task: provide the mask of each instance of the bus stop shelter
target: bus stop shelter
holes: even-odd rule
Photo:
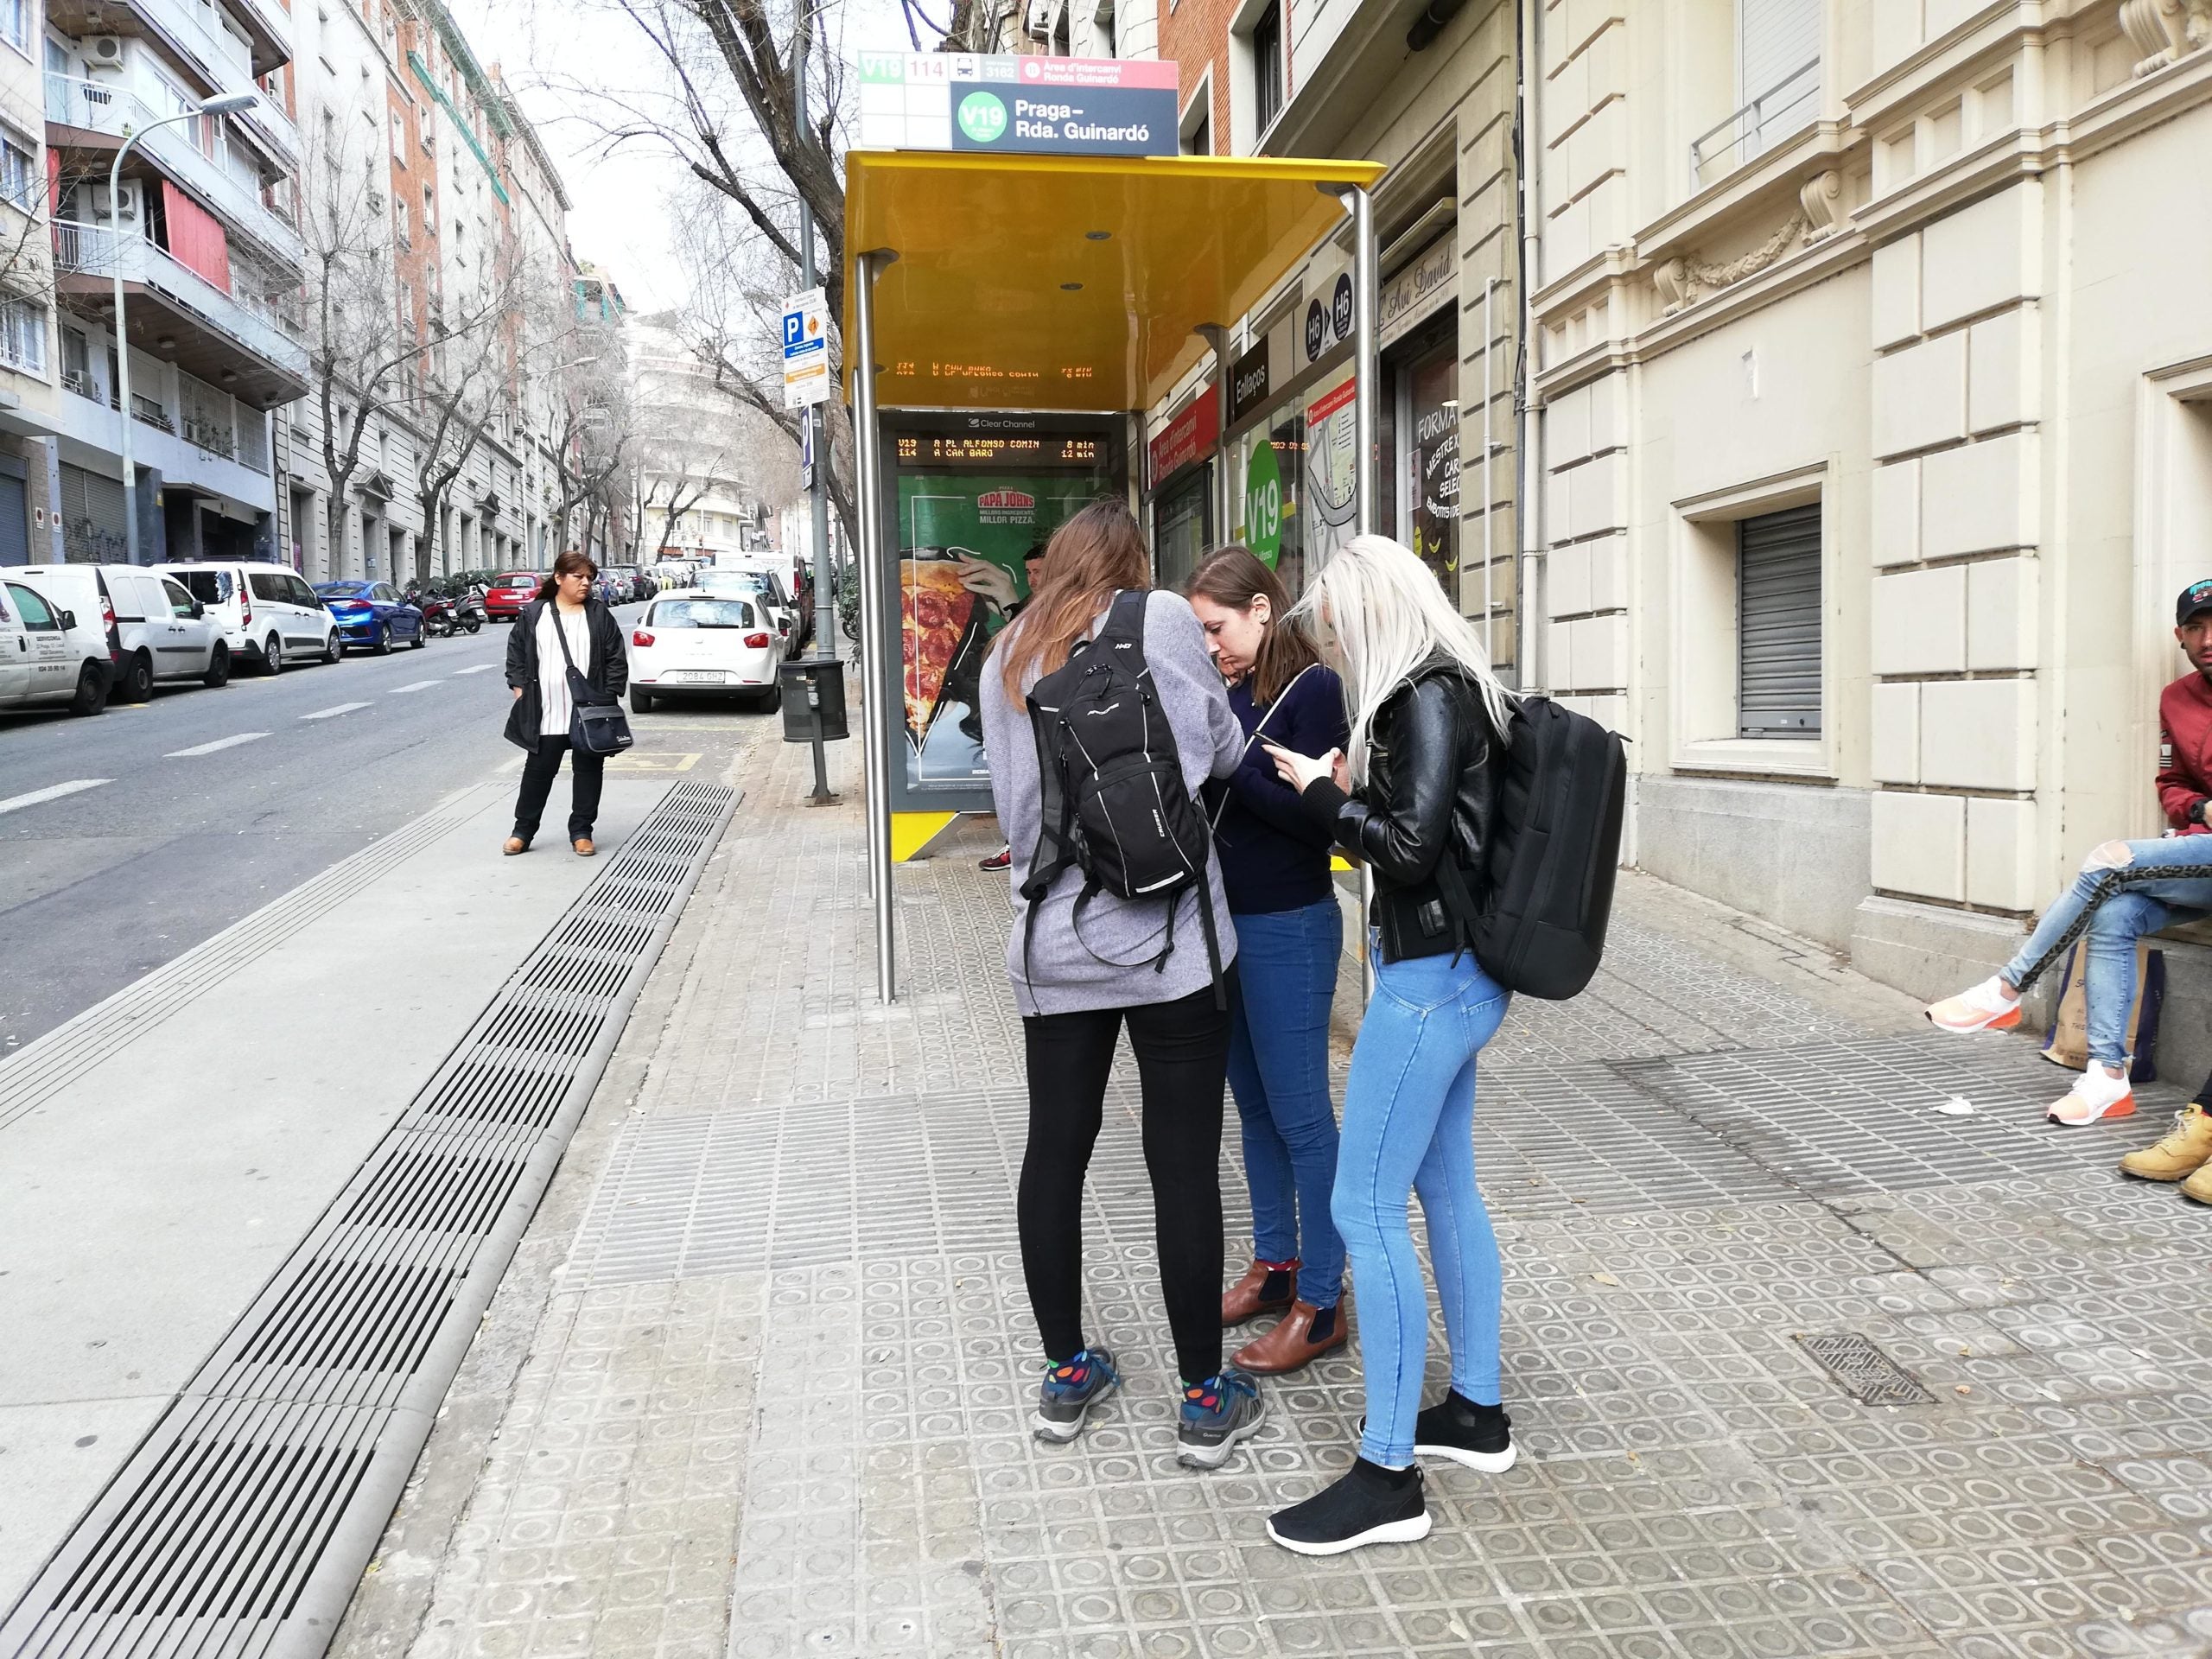
[[[1379,162],[1263,158],[1149,157],[855,150],[847,156],[844,339],[855,424],[858,479],[868,858],[881,1000],[895,1001],[891,756],[904,725],[886,716],[894,706],[883,607],[901,602],[887,587],[885,410],[1016,411],[1127,416],[1149,409],[1211,352],[1225,372],[1228,327],[1253,309],[1325,238],[1351,228],[1354,300],[1353,358],[1357,401],[1356,530],[1375,528],[1377,270],[1370,192],[1384,170]]]

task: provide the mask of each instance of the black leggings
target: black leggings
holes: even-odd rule
[[[565,734],[542,734],[525,763],[518,791],[513,834],[527,842],[535,837],[563,754],[570,757],[573,779],[568,833],[571,840],[591,837],[600,803],[603,781],[604,757],[573,748]]]
[[[1180,1376],[1188,1383],[1217,1374],[1223,1356],[1220,1307],[1224,1243],[1218,1170],[1230,1022],[1211,987],[1163,1004],[1026,1017],[1023,1022],[1030,1100],[1029,1134],[1020,1179],[1018,1216],[1026,1281],[1047,1357],[1063,1362],[1084,1347],[1081,1305],[1083,1182],[1102,1123],[1103,1096],[1119,1032],[1126,1020],[1138,1065],[1142,1096],[1142,1144],[1155,1207],[1155,1235],[1164,1296]]]

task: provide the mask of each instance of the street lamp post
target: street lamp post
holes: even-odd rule
[[[121,166],[132,147],[148,133],[158,128],[201,117],[234,113],[251,107],[259,101],[253,92],[232,92],[210,99],[185,111],[153,122],[125,136],[111,164],[109,206],[115,240],[111,256],[118,378],[117,391],[121,424],[120,458],[125,497],[126,557],[132,565],[140,564],[128,336],[125,323],[126,300],[122,256],[123,216],[120,205]]]

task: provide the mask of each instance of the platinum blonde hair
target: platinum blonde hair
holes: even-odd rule
[[[1426,662],[1440,652],[1453,659],[1477,688],[1496,732],[1505,733],[1516,700],[1494,674],[1479,634],[1447,597],[1436,576],[1411,550],[1390,538],[1372,534],[1356,537],[1329,559],[1292,612],[1319,625],[1342,667],[1351,709],[1348,765],[1355,781],[1366,782],[1374,722],[1385,700]]]

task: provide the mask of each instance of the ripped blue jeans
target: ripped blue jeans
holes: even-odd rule
[[[1501,1024],[1510,997],[1465,954],[1376,963],[1374,992],[1360,1028],[1347,1084],[1332,1214],[1351,1257],[1368,1414],[1360,1455],[1394,1469],[1410,1464],[1426,1360],[1428,1299],[1410,1231],[1409,1198],[1419,1192],[1451,1354],[1452,1388],[1476,1403],[1499,1402],[1500,1260],[1496,1237],[1477,1184],[1472,1142],[1477,1056]]]
[[[2126,1061],[2126,1027],[2136,989],[2137,941],[2144,936],[2212,912],[2212,836],[2189,836],[2126,842],[2130,861],[2121,869],[2083,869],[2051,905],[2000,976],[2020,991],[2062,961],[2067,946],[2086,936],[2086,1046],[2090,1059],[2118,1067]]]

